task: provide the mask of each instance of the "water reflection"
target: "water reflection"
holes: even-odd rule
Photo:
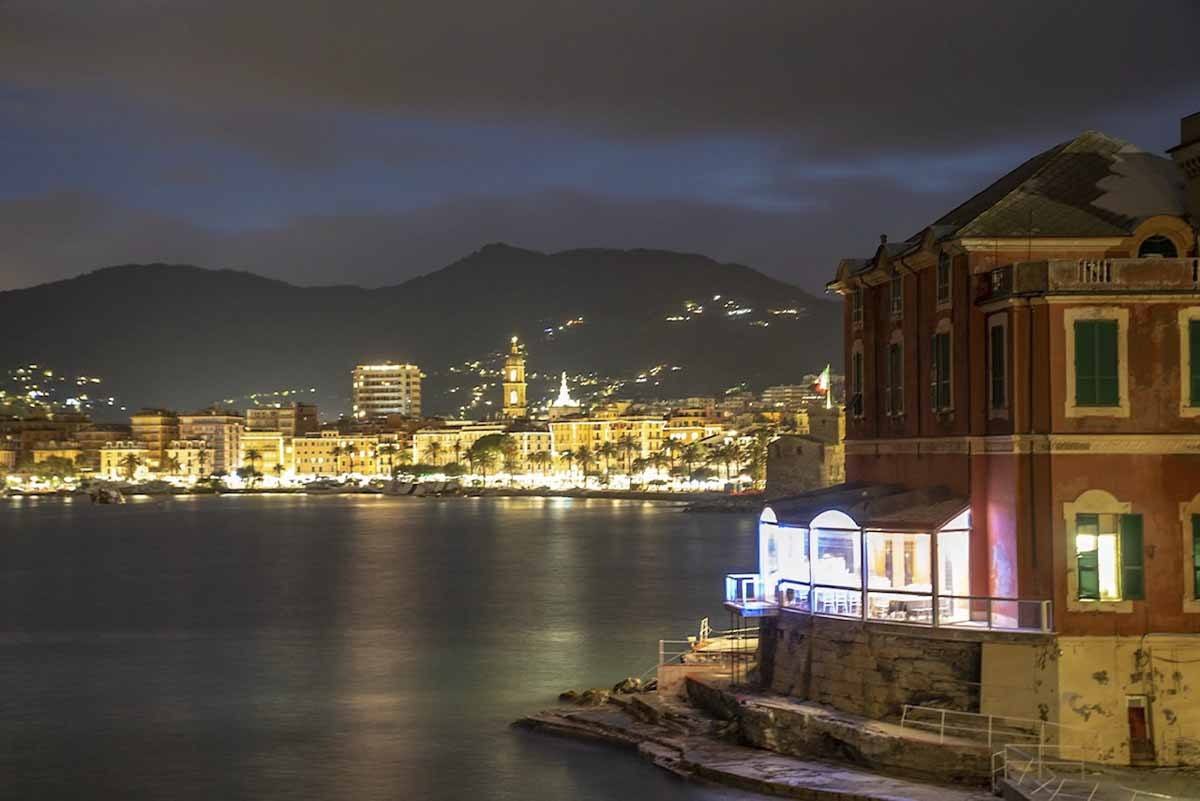
[[[685,515],[670,507],[644,503],[548,499],[428,500],[363,497],[240,497],[159,500],[120,506],[21,502],[0,506],[0,687],[0,798],[409,798],[594,799],[727,797],[681,783],[624,754],[511,731],[506,724],[522,712],[548,704],[565,685],[602,685],[652,664],[658,638],[689,632],[702,614],[718,614],[721,574],[754,563],[753,519],[728,516]]]

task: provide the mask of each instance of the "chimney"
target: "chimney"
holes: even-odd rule
[[[1181,119],[1181,140],[1179,144],[1168,151],[1184,175],[1186,183],[1185,190],[1186,207],[1194,229],[1200,229],[1200,112],[1197,112]]]

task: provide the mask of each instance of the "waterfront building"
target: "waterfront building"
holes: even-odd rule
[[[778,385],[767,387],[761,394],[761,402],[763,406],[772,409],[803,409],[813,402],[821,399],[824,395],[815,391],[814,384]]]
[[[504,433],[508,428],[508,424],[497,422],[482,422],[448,420],[435,427],[423,428],[416,431],[412,437],[412,463],[429,464],[439,466],[464,461],[464,456],[474,443],[485,436]]]
[[[724,422],[715,415],[715,408],[682,408],[673,410],[668,416],[664,432],[665,438],[688,444],[698,442],[721,434],[725,429]]]
[[[254,431],[279,431],[287,441],[296,436],[301,436],[319,429],[318,407],[314,404],[292,403],[287,405],[250,408],[246,410],[246,429]]]
[[[869,258],[843,260],[829,289],[843,297],[847,377],[846,484],[769,503],[760,517],[759,573],[727,577],[726,604],[740,615],[764,616],[760,670],[766,686],[871,717],[898,719],[908,703],[1031,720],[1041,740],[1091,761],[1125,764],[1200,764],[1200,459],[1200,268],[1194,228],[1200,220],[1200,114],[1183,121],[1183,143],[1172,152],[1176,164],[1101,133],[1089,132],[1039,154],[904,242],[882,241]],[[854,668],[854,681],[841,681],[834,655]]]
[[[373,475],[391,475],[392,467],[403,462],[397,435],[390,434],[344,433],[331,428],[293,439],[294,471],[297,476],[332,476],[346,474]]]
[[[53,441],[35,443],[31,451],[32,461],[35,465],[48,459],[55,458],[65,459],[77,465],[82,453],[82,447],[77,441]]]
[[[340,433],[335,430],[324,430],[317,432],[311,432],[302,437],[295,437],[292,442],[294,471],[298,476],[332,476],[340,473],[339,464],[342,455],[341,450]]]
[[[265,476],[280,477],[284,472],[292,468],[287,457],[289,453],[295,454],[292,445],[293,439],[289,439],[279,430],[246,430],[241,432],[239,444],[240,452],[238,464],[239,468],[250,467]]]
[[[93,423],[84,426],[77,431],[72,438],[80,444],[81,454],[77,464],[88,469],[98,470],[100,466],[100,450],[104,443],[132,439],[132,433],[131,426],[122,424],[105,424]]]
[[[512,438],[516,447],[517,473],[546,472],[552,468],[556,459],[552,436],[548,425],[541,423],[527,423],[514,426],[503,432]],[[540,463],[541,454],[545,454],[547,459],[545,464]]]
[[[169,475],[193,478],[205,478],[213,471],[215,451],[204,438],[194,440],[174,440],[169,443],[165,451],[164,466],[170,465]]]
[[[386,362],[378,364],[357,365],[352,372],[352,394],[353,398],[352,415],[355,419],[363,420],[390,415],[402,415],[408,417],[419,417],[421,413],[421,384],[422,374],[418,366],[411,364],[399,364]]]
[[[11,471],[16,469],[18,458],[18,449],[15,442],[6,442],[0,442],[0,471]]]
[[[147,452],[148,468],[157,469],[164,455],[168,443],[180,437],[180,420],[175,412],[162,409],[142,409],[131,416],[131,430],[133,439],[146,445]]]
[[[100,452],[100,462],[99,473],[101,477],[112,480],[124,480],[130,478],[137,480],[143,479],[151,473],[151,452],[143,442],[132,440],[106,442],[102,446]]]
[[[587,417],[552,420],[548,423],[555,452],[560,456],[565,452],[578,453],[581,448],[587,448],[594,456],[605,444],[620,447],[627,442],[632,444],[632,450],[620,458],[647,458],[660,452],[665,441],[666,419],[654,416],[597,417]]]
[[[216,474],[233,474],[241,465],[240,461],[241,451],[240,441],[244,426],[244,418],[234,411],[214,407],[180,416],[179,433],[178,439],[192,440],[201,439],[205,440],[213,450],[212,472]]]
[[[504,374],[502,384],[503,395],[502,416],[508,419],[519,419],[524,418],[528,415],[526,396],[527,387],[525,372],[525,360],[524,348],[518,343],[518,338],[514,336],[511,340],[510,349],[504,364]]]

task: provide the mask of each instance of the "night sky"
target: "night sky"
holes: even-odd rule
[[[745,263],[810,289],[823,285],[842,256],[868,255],[881,232],[906,237],[1029,155],[1088,128],[1098,128],[1158,152],[1178,142],[1178,118],[1200,109],[1200,1],[1022,1],[945,3],[658,0],[590,2],[507,0],[420,3],[291,0],[0,0],[0,289],[26,286],[121,262],[170,261],[243,269],[304,284],[390,284],[430,271],[495,240],[545,250],[600,246],[670,248]]]

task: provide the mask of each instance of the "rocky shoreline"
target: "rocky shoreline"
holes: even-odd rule
[[[825,801],[983,801],[992,795],[976,783],[958,784],[880,771],[865,763],[854,764],[820,753],[785,753],[748,742],[741,720],[728,706],[738,706],[737,695],[689,679],[687,694],[714,692],[715,707],[676,696],[666,696],[630,678],[610,689],[600,688],[564,692],[560,697],[561,706],[515,720],[514,727],[540,733],[606,743],[636,752],[641,757],[683,779],[771,796]]]

